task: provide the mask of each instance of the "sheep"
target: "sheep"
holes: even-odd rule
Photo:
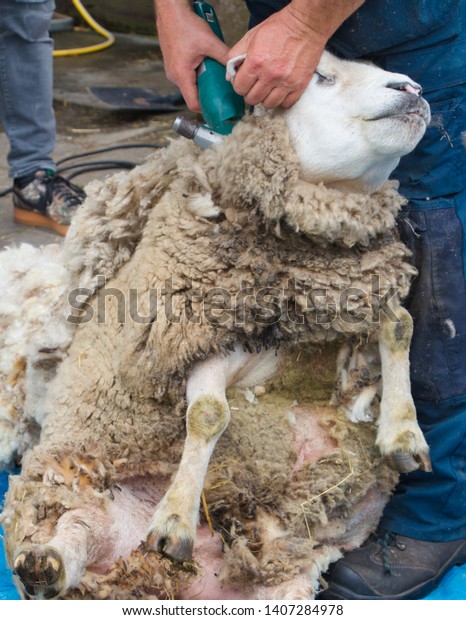
[[[2,296],[0,300],[0,468],[4,469],[15,464],[28,449],[37,442],[43,420],[41,415],[43,411],[42,400],[46,392],[45,386],[51,381],[71,341],[72,335],[72,325],[66,321],[66,307],[64,303],[70,275],[63,263],[62,250],[58,245],[51,244],[41,249],[23,243],[17,248],[9,248],[2,252],[0,266],[0,281],[2,285]]]
[[[401,305],[414,274],[407,249],[396,239],[395,218],[403,202],[393,182],[385,182],[401,156],[414,148],[430,119],[419,87],[405,76],[387,73],[368,64],[344,61],[325,53],[306,92],[292,109],[243,120],[223,143],[204,152],[188,142],[176,141],[164,152],[133,171],[88,188],[88,200],[72,225],[63,250],[71,280],[80,293],[81,321],[42,403],[44,420],[39,444],[25,454],[21,475],[12,478],[3,516],[7,553],[25,595],[32,598],[63,597],[92,592],[96,597],[111,596],[103,580],[88,575],[105,567],[110,581],[126,582],[129,565],[118,563],[118,554],[130,555],[136,541],[130,535],[123,551],[116,543],[122,531],[121,512],[129,509],[134,523],[147,522],[148,505],[158,504],[145,536],[143,565],[153,581],[142,589],[149,596],[158,596],[178,579],[180,596],[191,587],[184,571],[172,568],[188,565],[193,555],[202,489],[209,481],[211,511],[228,535],[223,583],[245,587],[249,580],[262,597],[312,597],[319,573],[349,545],[347,534],[357,519],[351,510],[364,495],[374,493],[374,471],[367,467],[366,448],[359,452],[333,412],[331,422],[348,444],[350,471],[315,496],[309,495],[309,480],[316,478],[306,456],[304,469],[291,449],[292,421],[279,416],[278,431],[260,429],[260,415],[251,422],[236,412],[230,423],[230,407],[225,392],[228,387],[260,384],[279,372],[288,373],[294,349],[357,338],[379,343],[383,385],[376,438],[379,460],[371,453],[385,500],[395,481],[381,457],[392,457],[401,470],[429,469],[428,447],[417,424],[409,386],[408,352],[413,322]],[[268,453],[267,464],[274,474],[262,491],[248,478],[248,464],[236,462],[234,437],[255,438],[254,450]],[[366,467],[372,477],[350,501],[340,488],[353,474],[352,457],[357,460],[359,477]],[[325,494],[311,532],[308,526],[315,508],[309,505]],[[297,439],[308,441],[302,418],[295,428]],[[226,470],[234,491],[215,477]],[[342,377],[351,357],[347,355],[339,366]],[[183,420],[186,414],[187,437],[183,442]],[[326,510],[336,519],[328,526]]]

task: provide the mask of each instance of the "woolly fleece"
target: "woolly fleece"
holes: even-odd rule
[[[83,287],[83,314],[94,318],[78,326],[67,356],[48,390],[41,443],[25,456],[21,476],[14,477],[5,503],[4,522],[8,558],[25,542],[47,542],[57,518],[67,510],[88,503],[106,506],[118,481],[145,474],[172,475],[180,458],[184,433],[184,387],[193,362],[219,352],[227,352],[238,340],[249,348],[304,346],[357,334],[364,339],[377,332],[381,299],[393,289],[396,303],[407,294],[414,270],[408,263],[409,252],[396,238],[393,221],[403,201],[390,182],[374,195],[347,194],[304,183],[282,119],[265,117],[241,122],[223,144],[203,152],[189,142],[179,140],[135,170],[89,187],[87,201],[73,223],[64,248],[73,286]],[[271,424],[271,407],[261,423],[242,406],[214,454],[214,462],[227,469],[235,488],[205,482],[217,491],[209,499],[217,526],[230,535],[223,579],[228,583],[285,582],[318,557],[315,548],[327,535],[328,555],[318,563],[317,575],[337,553],[337,545],[349,545],[347,528],[359,524],[356,516],[347,518],[363,497],[379,485],[384,502],[396,478],[375,454],[373,433],[348,443],[352,424],[333,421],[338,448],[326,467],[311,464],[294,472],[290,438],[293,427],[282,418]],[[278,547],[261,546],[261,530],[253,525],[264,512],[274,514],[286,534]],[[256,451],[265,450],[261,475],[256,475],[252,491],[248,460],[236,457],[249,436]],[[360,289],[350,310],[363,316],[363,321],[349,322],[339,313],[342,289]],[[340,484],[348,472],[347,449],[360,464],[350,466],[362,481]],[[137,291],[140,320],[130,320],[130,289]],[[272,305],[257,306],[261,294],[274,296]],[[106,285],[98,290],[98,275],[107,277]],[[320,290],[325,290],[325,304],[319,306]],[[323,534],[309,533],[309,523]],[[324,491],[325,499],[310,500]],[[296,556],[297,543],[303,552]]]

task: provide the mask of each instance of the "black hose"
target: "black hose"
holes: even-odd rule
[[[75,177],[89,172],[101,170],[122,169],[130,170],[137,166],[140,162],[134,162],[122,160],[101,160],[80,164],[73,164],[63,167],[59,166],[65,162],[115,150],[142,148],[160,149],[166,147],[168,144],[156,143],[131,143],[133,144],[116,145],[65,157],[57,161],[57,174],[64,176],[62,173],[68,170],[79,168],[76,171],[64,177],[69,181]],[[12,186],[0,191],[0,199],[14,191]],[[165,129],[160,129],[159,131],[165,131]]]
[[[76,159],[111,151],[114,150],[126,149],[139,148],[152,148],[154,149],[163,148],[167,146],[166,144],[157,143],[153,144],[143,143],[135,143],[133,144],[129,144],[107,147],[101,149],[85,152],[80,154],[74,155],[69,156],[57,161],[57,166],[63,163],[72,159]]]
[[[102,162],[100,165],[96,164],[89,166],[83,166],[79,168],[75,172],[68,175],[65,178],[69,181],[77,176],[90,172],[99,170],[124,169],[132,169],[139,164],[131,162]]]
[[[66,166],[57,168],[57,175],[65,176],[63,173],[69,170],[79,168],[85,168],[89,170],[95,169],[96,170],[102,169],[104,165],[104,169],[117,168],[130,169],[134,168],[138,164],[134,162],[118,160],[97,160],[86,163],[72,164]]]
[[[0,198],[5,196],[12,192],[13,190],[13,186],[10,187],[0,192]]]

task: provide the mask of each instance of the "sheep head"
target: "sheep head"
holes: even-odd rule
[[[340,59],[325,51],[311,82],[297,103],[288,110],[282,112],[289,130],[291,143],[299,158],[302,178],[312,183],[323,182],[327,185],[345,190],[371,192],[379,188],[398,164],[401,157],[413,150],[422,137],[430,120],[429,106],[421,96],[421,87],[405,75],[385,71],[365,61],[349,61]]]

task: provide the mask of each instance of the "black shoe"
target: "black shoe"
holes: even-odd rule
[[[333,565],[324,577],[328,582],[328,587],[319,593],[318,600],[337,600],[348,599],[365,600],[418,599],[424,597],[437,587],[443,577],[453,566],[466,563],[466,539],[448,542],[428,542],[405,537],[385,530],[381,530],[369,538],[360,548],[349,553]]]
[[[84,191],[57,174],[46,170],[39,170],[27,180],[16,180],[13,189],[14,217],[15,222],[26,225],[48,228],[60,234],[65,235],[73,217],[85,198]]]

